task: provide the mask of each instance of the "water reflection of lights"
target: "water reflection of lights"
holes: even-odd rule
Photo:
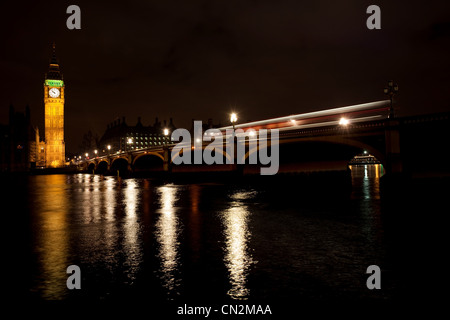
[[[127,218],[132,218],[137,215],[136,214],[136,209],[138,202],[138,196],[139,192],[137,188],[137,184],[135,180],[130,179],[126,181],[126,187],[124,190],[124,199],[125,211]]]
[[[137,212],[139,199],[139,191],[137,182],[133,179],[126,180],[126,186],[123,191],[124,193],[123,201],[125,206],[125,215],[126,213],[124,224],[125,246],[127,254],[127,259],[126,264],[129,268],[127,276],[133,281],[139,268],[142,257],[140,243],[139,239],[140,225],[139,225]]]
[[[91,193],[92,195],[92,199],[91,206],[93,209],[93,218],[92,216],[93,221],[101,220],[100,219],[100,209],[101,211],[100,197],[101,193],[100,188],[101,181],[100,183],[100,177],[97,175],[93,177],[92,182],[93,189]]]
[[[159,219],[156,224],[156,239],[160,246],[160,251],[159,256],[161,260],[161,266],[163,285],[167,290],[168,294],[178,293],[175,290],[178,284],[176,278],[176,274],[178,263],[178,233],[179,225],[174,206],[177,191],[175,187],[168,186],[164,186],[157,189],[160,196],[160,202],[161,206]]]
[[[249,268],[253,262],[251,256],[248,252],[248,242],[251,235],[248,228],[249,216],[250,214],[246,206],[240,201],[252,197],[254,193],[250,192],[237,192],[231,198],[235,200],[232,205],[223,215],[223,221],[225,228],[225,243],[226,243],[224,260],[229,272],[231,288],[227,294],[234,299],[247,299],[249,295],[249,290],[247,287],[247,277]]]
[[[114,219],[114,215],[116,204],[116,192],[114,188],[114,184],[115,184],[114,178],[110,177],[107,177],[104,182],[105,186],[104,193],[104,203],[106,216],[106,220],[113,221]]]
[[[351,170],[352,174],[352,182],[354,189],[352,196],[354,198],[360,198],[368,200],[380,199],[380,177],[384,174],[383,170],[383,166],[380,164],[369,164],[371,165],[353,166],[349,166]]]
[[[372,195],[371,194],[370,182],[368,172],[368,166],[366,165],[364,165],[364,175],[362,189],[364,195],[364,199],[371,199]]]
[[[372,165],[356,166],[351,166],[352,174],[352,181],[353,187],[352,198],[359,201],[360,211],[363,217],[362,222],[362,229],[366,235],[367,239],[370,241],[380,240],[382,227],[381,226],[381,219],[379,213],[381,212],[380,205],[380,178],[383,174],[383,166],[380,164],[370,164]]]
[[[375,164],[373,165],[364,165],[364,169],[363,188],[364,199],[380,199],[380,193],[379,186],[381,170],[381,164]]]
[[[199,211],[200,197],[201,187],[196,184],[192,184],[189,189],[190,192],[191,208],[189,226],[190,244],[193,250],[193,258],[196,259],[199,257],[201,238],[201,215]]]
[[[117,200],[117,194],[116,185],[114,177],[106,177],[103,181],[103,188],[100,189],[103,191],[103,209],[102,213],[104,218],[107,222],[105,223],[101,223],[101,235],[99,235],[101,250],[102,259],[106,264],[108,268],[112,273],[117,263],[116,259],[118,244],[120,241],[117,235],[120,228],[120,224],[110,223],[116,220]]]
[[[94,176],[85,174],[80,177],[79,183],[80,182],[83,199],[82,198],[83,206],[83,221],[86,223],[92,223],[97,221],[101,219],[100,215],[101,207],[101,195],[102,191],[100,189],[101,182],[99,176]]]
[[[65,284],[66,276],[63,271],[69,266],[68,257],[68,236],[67,231],[68,223],[67,212],[68,214],[67,191],[65,188],[65,183],[64,176],[58,175],[41,176],[44,187],[38,190],[37,207],[41,208],[39,214],[42,222],[38,225],[36,247],[39,248],[37,252],[42,269],[43,285],[36,290],[42,290],[42,294],[45,299],[62,299],[67,292],[67,288],[60,284]]]

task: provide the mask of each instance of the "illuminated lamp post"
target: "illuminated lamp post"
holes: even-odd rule
[[[169,134],[169,129],[167,128],[166,127],[163,131],[163,133],[166,138],[166,144],[167,142],[167,138]]]
[[[393,96],[398,93],[399,89],[398,85],[392,80],[389,80],[388,82],[388,86],[384,88],[384,92],[385,94],[390,96],[390,107],[389,118],[393,118],[394,117],[393,100]]]
[[[235,129],[235,124],[237,121],[237,117],[236,113],[232,113],[230,116],[230,123],[231,121],[233,128],[233,132]]]
[[[349,120],[343,117],[339,120],[339,125],[346,126],[349,124]]]

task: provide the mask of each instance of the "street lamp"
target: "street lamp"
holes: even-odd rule
[[[230,122],[231,122],[233,126],[233,130],[235,130],[235,122],[237,122],[237,117],[236,113],[232,113],[230,117]]]
[[[164,128],[163,133],[164,134],[166,143],[167,143],[167,137],[169,134],[169,129],[168,128]]]
[[[399,89],[398,85],[392,80],[389,80],[388,82],[388,86],[384,88],[384,92],[385,94],[390,96],[390,109],[389,118],[393,118],[394,117],[393,100],[393,96],[398,93]]]
[[[349,120],[343,117],[342,117],[339,122],[339,124],[343,126],[347,126],[349,124]]]
[[[94,150],[95,158],[97,155],[98,151],[96,150]]]
[[[88,158],[88,153],[85,153],[86,158]]]

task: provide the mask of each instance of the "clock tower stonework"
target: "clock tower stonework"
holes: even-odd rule
[[[53,50],[48,73],[46,74],[44,84],[45,123],[45,167],[50,168],[54,168],[63,167],[65,163],[64,121],[64,104],[65,100],[64,93],[65,88],[63,78],[59,68],[59,64],[56,55],[55,48],[55,44],[53,44]]]

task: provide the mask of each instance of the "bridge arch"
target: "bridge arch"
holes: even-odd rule
[[[133,159],[132,164],[134,165],[138,159],[139,159],[146,156],[154,156],[159,157],[163,162],[164,160],[164,156],[156,152],[145,152],[147,153],[142,153],[138,155]]]
[[[109,161],[111,161],[111,165],[116,161],[121,159],[127,161],[128,163],[128,158],[125,156],[118,156],[113,158]]]
[[[138,156],[134,159],[132,163],[134,172],[159,171],[163,171],[164,165],[164,157],[161,155],[155,152],[148,152]]]
[[[343,137],[322,137],[317,139],[317,141],[321,141],[326,142],[338,144],[351,146],[361,150],[361,151],[365,150],[367,151],[378,159],[381,163],[385,164],[386,158],[385,154],[385,150],[380,151],[380,147],[377,147],[359,140],[351,139]],[[383,146],[384,148],[384,144],[383,142]]]
[[[124,157],[118,157],[114,159],[113,159],[111,163],[111,172],[114,173],[118,171],[119,171],[120,174],[128,172],[129,166],[128,159],[127,159]]]
[[[96,168],[96,172],[100,174],[104,174],[105,173],[108,171],[108,161],[106,160],[103,160],[99,161]]]
[[[226,160],[231,161],[233,161],[234,160],[230,158],[232,157],[226,152],[226,148],[220,149],[219,147],[218,149],[214,149],[217,151],[222,154],[222,155],[224,158],[223,162],[225,165],[226,161]],[[179,152],[181,153],[178,153],[174,156],[172,158],[172,154],[170,152],[170,163],[173,163],[174,160],[180,156],[180,154],[183,154],[183,152]],[[191,163],[193,163],[193,149],[191,149]],[[203,152],[207,145],[203,145],[205,146],[202,146],[202,154]]]
[[[349,146],[362,151],[365,150],[374,156],[384,165],[386,160],[385,153],[379,149],[379,148],[363,142],[356,140],[338,136],[332,136],[330,137],[325,137],[303,138],[298,138],[286,140],[280,140],[280,150],[282,145],[289,145],[293,146],[300,145],[304,143],[332,144],[343,145]],[[243,161],[247,160],[250,156],[252,154],[259,151],[260,147],[256,148],[253,148],[247,151],[245,155]],[[266,146],[270,148],[270,143]],[[347,159],[350,161],[351,158]],[[282,159],[279,160],[282,161]]]
[[[283,173],[302,173],[326,171],[347,171],[349,163],[355,156],[360,154],[365,150],[374,156],[384,165],[386,160],[385,154],[381,151],[385,141],[380,142],[380,146],[344,137],[324,136],[326,137],[316,137],[284,139],[279,139],[279,163],[278,172]],[[271,154],[270,143],[265,147],[268,148],[267,155],[270,157],[271,163],[263,166],[259,161],[256,165],[249,164],[249,159],[252,154],[259,152],[260,147],[247,150],[243,159],[245,164],[243,167],[244,172],[253,174],[260,172],[260,167],[264,167],[273,166],[275,160]]]
[[[95,162],[89,162],[87,166],[87,171],[91,173],[96,169],[96,165]]]

